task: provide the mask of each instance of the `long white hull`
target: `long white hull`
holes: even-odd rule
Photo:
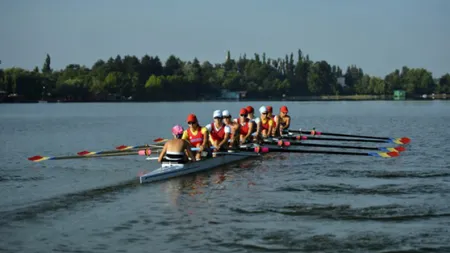
[[[187,163],[189,164],[182,164],[176,163],[164,162],[161,167],[153,171],[140,176],[140,184],[163,180],[188,174],[202,171],[214,168],[223,165],[243,160],[255,156],[255,153],[251,152],[238,152],[240,153],[233,154],[221,155],[214,158],[208,158],[202,161]]]

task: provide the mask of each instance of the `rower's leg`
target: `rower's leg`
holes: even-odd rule
[[[219,143],[218,141],[212,140],[211,141],[211,146],[213,146],[217,148]],[[213,152],[212,157],[216,157],[216,154],[214,153]]]
[[[237,147],[239,143],[240,139],[239,129],[239,125],[234,125],[232,128],[232,135],[230,141],[229,147],[232,148]]]
[[[201,155],[202,151],[200,150],[199,150],[195,152],[195,157],[197,161],[200,161],[201,159]],[[196,147],[198,148],[202,145],[199,144],[197,144]]]
[[[261,139],[261,140],[267,137],[268,135],[268,130],[267,129],[263,129],[261,132],[261,137],[260,135]]]
[[[240,144],[244,144],[244,136],[242,135],[238,135],[240,136],[239,139]]]

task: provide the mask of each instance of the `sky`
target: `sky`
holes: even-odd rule
[[[47,53],[51,56],[52,69],[61,69],[70,64],[81,64],[90,67],[99,59],[105,60],[118,55],[136,55],[139,59],[146,54],[159,57],[164,62],[171,53],[185,61],[197,58],[202,62],[222,63],[228,49],[235,60],[244,53],[248,57],[265,52],[268,58],[282,58],[293,51],[295,57],[299,48],[314,61],[325,60],[330,64],[339,66],[345,70],[350,64],[359,66],[368,74],[383,77],[394,70],[406,65],[411,68],[425,68],[432,72],[435,78],[450,72],[450,0],[256,0],[99,0],[80,0],[74,1],[52,0],[0,0],[0,68],[19,67],[31,69],[37,66],[41,68]]]

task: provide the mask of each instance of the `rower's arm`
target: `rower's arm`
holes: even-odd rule
[[[256,134],[259,136],[261,133],[261,123],[259,120],[256,124]]]
[[[158,158],[158,162],[161,163],[164,156],[165,156],[168,144],[166,142]]]
[[[220,146],[215,148],[219,148],[222,147],[226,142],[227,144],[230,136],[230,133],[225,133],[224,138],[224,139],[217,145]]]
[[[203,142],[202,144],[203,148],[207,148],[206,147],[208,140],[209,136],[209,132],[208,132],[207,128],[202,128],[202,130],[201,130],[203,134]]]
[[[248,125],[249,124],[248,132],[246,136],[243,138],[247,139],[252,135],[254,126],[254,122],[250,121],[249,121]]]
[[[289,129],[290,125],[291,118],[292,117],[288,116],[286,118],[286,125],[282,128],[286,129]]]
[[[195,162],[196,160],[195,156],[194,155],[191,150],[191,146],[192,146],[189,142],[185,141],[185,151],[192,162]]]
[[[271,119],[270,118],[269,122],[268,126],[269,125],[267,133],[267,137],[269,137],[273,135],[272,133],[273,129],[273,120]]]

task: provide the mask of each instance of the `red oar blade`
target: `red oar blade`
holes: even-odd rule
[[[168,139],[159,138],[152,140],[156,143],[159,143],[168,141]]]
[[[404,137],[400,138],[400,139],[403,144],[407,144],[410,143],[411,140],[409,139],[411,138]]]
[[[391,157],[398,157],[399,156],[399,152],[388,152],[387,154]]]
[[[405,147],[401,146],[400,146],[393,148],[399,152],[402,152],[406,150]]]
[[[125,150],[133,148],[135,146],[128,146],[122,145],[115,148],[118,150]]]
[[[76,153],[81,156],[85,156],[95,154],[95,152],[91,152],[89,151],[86,150]]]
[[[44,157],[37,155],[38,156],[29,157],[28,160],[35,162],[44,161],[42,160],[46,160],[50,157]]]

